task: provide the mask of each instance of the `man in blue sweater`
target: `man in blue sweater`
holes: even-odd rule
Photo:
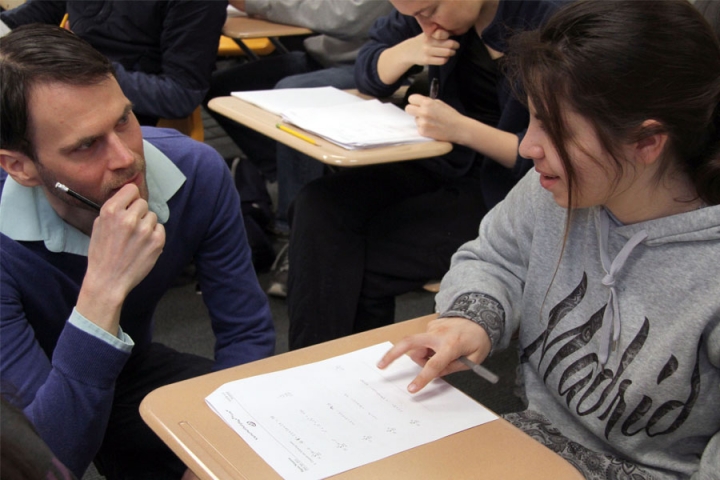
[[[141,421],[137,406],[145,395],[161,385],[273,355],[275,336],[267,301],[257,282],[245,236],[237,192],[223,159],[211,148],[172,131],[140,127],[114,75],[111,63],[84,41],[57,26],[31,25],[18,28],[0,40],[1,111],[0,115],[0,227],[0,379],[4,395],[22,409],[60,460],[80,478],[92,460],[107,478],[180,478],[186,468]],[[196,262],[202,291],[216,337],[215,361],[174,351],[152,341],[152,315],[160,299],[191,258]],[[102,207],[97,211],[54,187],[58,181]]]

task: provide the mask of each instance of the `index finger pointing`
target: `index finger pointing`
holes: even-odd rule
[[[426,343],[427,337],[430,337],[426,334],[415,334],[404,338],[397,342],[382,358],[377,364],[378,368],[384,369],[402,355],[412,350],[419,348],[427,348]]]

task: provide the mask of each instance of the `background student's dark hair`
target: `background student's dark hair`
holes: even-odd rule
[[[581,1],[559,10],[541,30],[517,35],[512,40],[507,62],[508,73],[520,84],[533,104],[561,158],[568,175],[570,206],[576,184],[566,145],[571,138],[562,116],[563,106],[569,107],[586,117],[596,129],[601,144],[616,161],[608,167],[619,175],[626,166],[617,153],[622,143],[636,141],[656,133],[668,133],[668,140],[658,177],[673,168],[685,170],[691,178],[701,199],[709,205],[720,204],[720,132],[718,103],[720,99],[720,44],[710,25],[687,0],[661,0],[652,2],[602,1]],[[659,124],[643,129],[642,122],[655,119]]]
[[[704,17],[712,27],[718,37],[720,37],[720,1],[716,0],[696,0],[694,5],[697,9]]]
[[[32,87],[40,83],[58,82],[73,85],[90,85],[98,83],[110,76],[115,76],[114,68],[108,59],[74,34],[57,26],[35,24],[18,27],[0,40],[0,148],[19,151],[36,161],[36,157],[31,139],[31,127],[28,112],[29,93]]]

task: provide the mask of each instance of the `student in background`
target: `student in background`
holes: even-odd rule
[[[80,478],[92,460],[106,478],[179,478],[187,468],[141,420],[137,407],[146,394],[163,385],[273,355],[275,339],[268,303],[253,269],[240,212],[240,202],[225,162],[212,148],[171,130],[140,127],[132,112],[132,105],[120,88],[108,59],[74,34],[56,26],[38,24],[19,27],[0,40],[0,167],[0,374],[0,385],[13,385],[18,391],[13,398],[57,457]],[[153,313],[159,301],[189,261],[194,260],[216,340],[214,360],[176,351],[152,341]],[[101,207],[94,208],[55,188],[59,181]]]
[[[0,21],[11,28],[32,23],[59,25],[67,12],[69,28],[112,61],[118,81],[124,93],[133,104],[134,113],[142,125],[156,125],[159,118],[183,118],[191,114],[202,101],[210,86],[210,78],[214,69],[220,34],[226,18],[227,1],[179,0],[67,0],[30,0],[20,6],[0,14]]]
[[[453,151],[442,157],[350,169],[322,178],[306,186],[296,199],[292,217],[288,302],[290,325],[290,348],[299,348],[394,322],[394,296],[413,290],[448,271],[451,254],[475,235],[476,226],[488,209],[501,200],[532,163],[517,156],[517,146],[528,121],[527,109],[513,97],[498,65],[512,31],[538,27],[561,3],[552,1],[430,0],[392,0],[397,10],[376,22],[356,64],[356,77],[360,91],[379,97],[390,96],[419,65],[429,65],[429,78],[439,80],[438,100],[422,95],[410,95],[407,111],[416,116],[420,133],[455,143]]]
[[[509,344],[513,334],[519,334],[522,379],[528,404],[525,412],[506,415],[507,419],[571,462],[588,478],[716,479],[720,470],[720,282],[720,169],[720,43],[703,17],[685,0],[607,2],[590,0],[571,5],[554,16],[542,30],[514,38],[508,64],[526,93],[532,120],[518,151],[536,166],[482,222],[478,238],[459,249],[436,297],[440,318],[430,323],[426,333],[403,338],[380,362],[381,369],[406,352],[424,368],[407,388],[414,394],[433,378],[466,368],[456,360],[463,355],[478,363]]]
[[[207,99],[229,95],[234,91],[259,90],[277,88],[301,88],[331,86],[341,89],[355,88],[354,64],[358,51],[367,39],[369,29],[377,18],[388,13],[393,7],[384,0],[232,0],[230,4],[252,16],[264,18],[275,22],[306,27],[317,33],[304,40],[305,52],[296,51],[280,55],[273,55],[215,72]],[[278,181],[277,229],[287,234],[287,208],[299,187],[323,174],[324,165],[309,158],[215,112],[209,112],[268,181]]]

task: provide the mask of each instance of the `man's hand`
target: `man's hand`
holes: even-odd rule
[[[157,222],[157,216],[149,211],[147,202],[142,198],[136,185],[125,185],[103,205],[99,215],[94,223],[88,253],[88,267],[78,299],[77,308],[82,315],[114,335],[117,334],[121,306],[130,291],[143,280],[154,266],[163,248],[165,241],[164,227]]]
[[[491,343],[486,331],[480,326],[474,322],[465,318],[455,317],[435,319],[428,324],[427,332],[406,337],[394,345],[384,356],[378,364],[379,368],[384,369],[406,352],[412,360],[424,367],[418,375],[408,386],[408,391],[415,393],[422,389],[434,378],[467,369],[467,367],[457,360],[462,355],[477,363],[484,361],[491,349]]]

